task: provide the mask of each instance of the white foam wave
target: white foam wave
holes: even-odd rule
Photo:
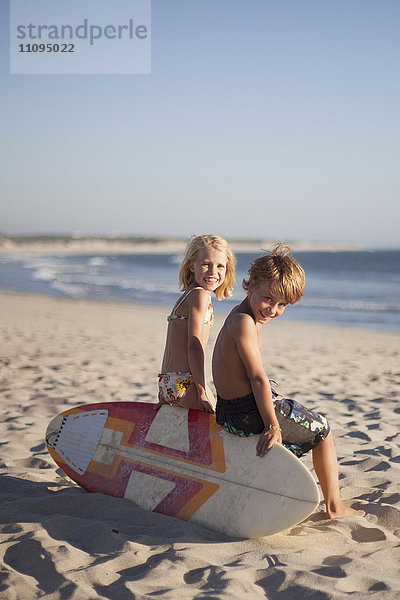
[[[182,260],[182,255],[178,254],[176,255],[172,255],[170,258],[170,264],[176,265],[180,265],[180,264]]]
[[[109,262],[106,258],[99,256],[101,257],[96,256],[89,259],[87,263],[90,266],[98,267],[101,266],[105,266],[110,263]]]
[[[55,279],[57,275],[55,271],[48,268],[41,268],[36,270],[35,270],[32,276],[32,279],[36,280],[47,281],[51,281]]]
[[[63,282],[59,281],[55,281],[51,283],[51,287],[57,290],[62,292],[68,296],[79,298],[84,298],[88,297],[88,291],[87,287],[74,284],[70,284]]]
[[[128,290],[138,290],[150,293],[154,292],[169,293],[178,293],[177,287],[175,283],[174,284],[166,282],[156,281],[145,281],[142,279],[125,279],[115,284],[123,289]]]
[[[390,302],[382,302],[366,301],[358,299],[312,298],[302,298],[301,304],[310,308],[327,308],[343,310],[371,311],[374,312],[400,312],[400,304],[394,301]]]

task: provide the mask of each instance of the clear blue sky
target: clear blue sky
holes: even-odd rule
[[[6,0],[0,0],[1,40],[1,130],[0,233],[64,232],[181,235],[209,232],[238,237],[273,237],[285,240],[357,241],[371,247],[400,246],[400,117],[400,2],[396,0],[152,0],[152,71],[150,75],[9,75],[9,8]]]

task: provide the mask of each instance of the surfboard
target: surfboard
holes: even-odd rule
[[[216,422],[214,415],[167,405],[156,411],[153,404],[138,402],[107,402],[82,405],[64,412],[52,419],[47,429],[46,440],[49,453],[64,473],[86,490],[129,499],[144,509],[190,521],[233,537],[250,538],[266,536],[288,529],[308,517],[318,505],[320,500],[317,486],[310,472],[297,457],[278,443],[263,457],[256,456],[257,435],[243,438],[224,432]]]

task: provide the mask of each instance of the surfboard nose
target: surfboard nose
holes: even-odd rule
[[[45,436],[46,442],[48,446],[53,447],[54,442],[55,443],[60,430],[60,428],[63,418],[61,415],[58,415],[52,419],[48,425]]]
[[[63,461],[67,463],[74,471],[81,475],[85,473],[95,452],[103,432],[108,415],[108,410],[102,409],[69,414],[67,415],[59,415],[52,420],[49,425],[46,432],[46,444],[55,451]]]

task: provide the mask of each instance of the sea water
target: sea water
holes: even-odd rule
[[[0,256],[0,288],[10,290],[104,301],[118,301],[165,306],[167,313],[179,296],[177,277],[181,256],[176,254],[111,254],[98,256]],[[304,295],[300,302],[287,308],[281,319],[315,322],[344,326],[378,329],[396,332],[400,332],[400,250],[382,250],[378,251],[356,251],[328,252],[314,251],[293,253],[306,271],[306,285]],[[226,313],[245,296],[240,283],[246,277],[250,262],[256,254],[238,253],[237,258],[237,282],[231,299],[213,303],[216,312]]]

